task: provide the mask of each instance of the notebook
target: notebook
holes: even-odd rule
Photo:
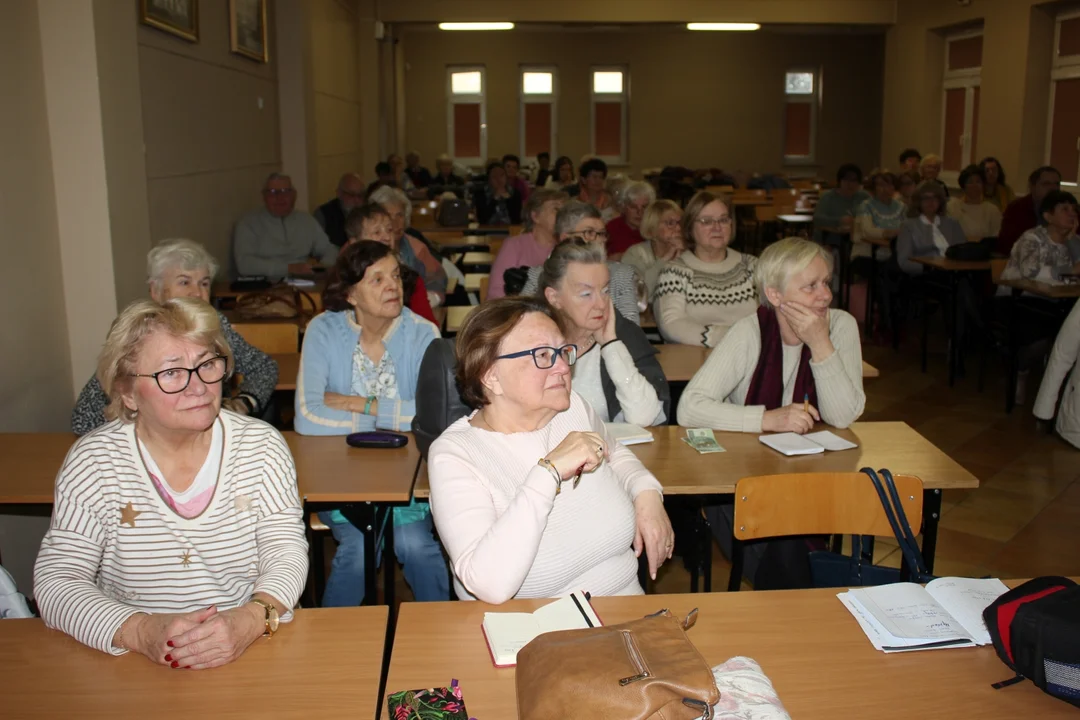
[[[646,429],[640,426],[626,423],[605,423],[605,429],[620,443],[625,446],[630,445],[653,442],[655,437]]]
[[[548,604],[531,613],[507,613],[491,612],[485,613],[482,628],[495,667],[507,667],[516,665],[516,655],[519,650],[540,634],[556,631],[599,627],[603,624],[593,609],[585,592],[575,592],[570,595]]]
[[[991,639],[982,618],[983,609],[1009,589],[997,578],[979,579],[948,577],[935,579],[924,587],[914,583],[898,583],[866,588],[852,589],[837,596],[855,618],[875,648],[887,653],[954,647],[969,647],[991,644]]]
[[[804,435],[791,432],[766,435],[759,436],[760,442],[773,449],[787,456],[818,454],[827,451],[839,451],[857,448],[857,444],[848,441],[828,431],[821,431]]]

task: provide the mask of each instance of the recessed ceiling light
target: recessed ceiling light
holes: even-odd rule
[[[708,31],[755,31],[760,29],[760,24],[756,23],[710,23],[692,22],[687,24],[687,30]]]
[[[510,22],[445,22],[438,25],[439,29],[453,31],[475,31],[498,30],[510,30],[514,28],[514,23]]]

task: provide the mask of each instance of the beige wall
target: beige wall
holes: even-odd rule
[[[559,72],[557,153],[577,159],[589,151],[590,65],[627,64],[630,73],[629,162],[632,170],[668,164],[767,172],[783,169],[783,77],[786,69],[808,66],[822,69],[822,107],[819,119],[816,166],[787,169],[832,174],[840,163],[853,160],[867,168],[876,161],[880,147],[883,38],[879,35],[797,35],[773,33],[694,33],[682,30],[648,29],[621,32],[553,33],[520,30],[487,34],[451,33],[404,28],[406,145],[420,152],[425,164],[447,149],[446,63],[485,65],[487,80],[488,155],[519,152],[519,109],[518,74],[520,64],[557,65]]]
[[[61,431],[68,427],[73,392],[52,165],[37,3],[32,0],[18,0],[5,6],[4,22],[0,24],[0,65],[14,71],[0,73],[0,155],[5,169],[0,175],[0,235],[6,267],[5,280],[0,286],[0,303],[7,309],[0,327],[0,432]]]
[[[1049,75],[1053,37],[1053,16],[1046,3],[1035,0],[981,0],[966,7],[937,0],[903,0],[899,2],[897,24],[887,32],[886,45],[884,115],[881,160],[893,166],[901,149],[912,145],[924,152],[940,152],[941,138],[942,75],[944,66],[944,35],[953,29],[982,21],[984,32],[977,156],[998,156],[1009,175],[1010,183],[1019,193],[1024,191],[1027,173],[1044,162],[1049,92]]]
[[[269,64],[261,64],[230,52],[228,20],[225,3],[202,3],[199,43],[191,43],[140,24],[137,39],[151,241],[156,242],[169,237],[188,237],[204,244],[226,268],[231,264],[230,251],[232,226],[239,217],[260,204],[259,190],[267,174],[280,168],[280,148],[275,23],[269,22]],[[271,6],[267,16],[275,17]],[[131,23],[137,14],[131,9]]]
[[[315,161],[312,208],[334,196],[339,178],[344,172],[361,171],[361,141],[358,20],[355,2],[345,3],[336,0],[312,0],[308,3],[311,20],[311,81],[314,100],[314,117]]]

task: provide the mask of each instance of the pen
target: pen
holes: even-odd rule
[[[809,397],[808,393],[804,395],[804,403],[803,408],[804,412],[809,413]]]

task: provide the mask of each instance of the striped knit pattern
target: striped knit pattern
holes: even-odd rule
[[[430,500],[433,517],[452,564],[458,595],[498,604],[512,598],[550,598],[581,589],[599,596],[642,593],[636,578],[637,561],[631,548],[636,526],[633,499],[644,490],[663,491],[659,483],[632,452],[608,436],[601,420],[580,396],[572,392],[570,407],[537,431],[506,434],[474,428],[465,417],[455,422],[432,444],[429,454]],[[605,436],[612,457],[595,471],[583,476],[577,488],[565,481],[560,494],[556,496],[554,478],[536,462],[560,444],[571,431],[593,431]]]
[[[224,430],[224,453],[217,487],[206,511],[189,520],[170,510],[153,487],[137,451],[134,425],[112,421],[74,443],[56,480],[54,509],[50,528],[43,540],[35,568],[35,596],[45,623],[100,651],[122,654],[111,645],[116,631],[133,613],[185,613],[216,604],[222,610],[241,606],[256,592],[265,592],[292,609],[304,587],[308,564],[307,547],[293,459],[281,434],[263,422],[222,410],[219,420]]]
[[[726,259],[719,263],[705,263],[688,250],[666,265],[659,275],[655,292],[656,316],[660,332],[668,342],[715,347],[734,323],[757,310],[758,300],[753,278],[758,258],[728,248]]]

